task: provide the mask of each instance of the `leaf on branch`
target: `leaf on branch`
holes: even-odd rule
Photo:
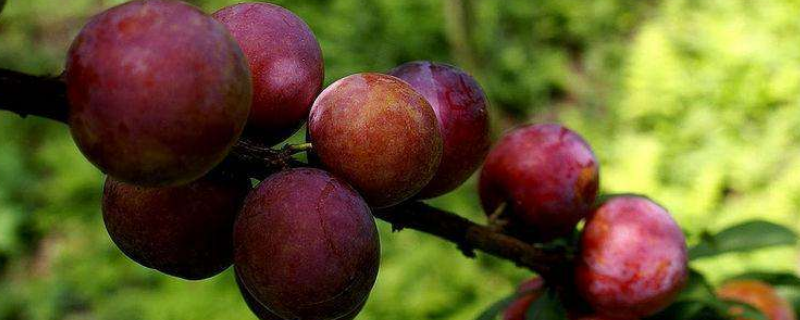
[[[721,231],[716,234],[707,234],[701,238],[700,242],[689,250],[689,255],[691,260],[720,255],[725,253],[740,252],[746,252],[768,247],[790,245],[796,244],[797,240],[797,234],[785,227],[780,225],[765,221],[756,220],[737,225]]]
[[[679,301],[671,305],[664,310],[652,316],[644,319],[649,320],[692,320],[696,319],[713,320],[729,320],[729,318],[718,313],[716,309],[712,308],[706,303],[698,301]]]
[[[662,311],[645,319],[650,320],[692,320],[696,319],[711,320],[728,320],[739,319],[740,315],[743,319],[762,320],[768,320],[764,315],[754,308],[748,305],[733,301],[720,300],[716,295],[712,287],[707,281],[703,275],[694,270],[690,270],[690,274],[686,286],[674,303]]]
[[[688,278],[684,288],[676,299],[676,301],[689,301],[696,302],[711,301],[716,299],[716,296],[712,287],[703,275],[694,269],[690,269]]]

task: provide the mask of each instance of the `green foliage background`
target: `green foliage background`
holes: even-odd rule
[[[357,71],[385,71],[402,62],[421,59],[451,62],[471,71],[484,86],[493,104],[494,136],[519,123],[560,121],[586,136],[602,161],[602,191],[646,193],[670,209],[694,243],[705,229],[715,230],[756,217],[798,229],[800,210],[800,44],[800,0],[676,0],[472,0],[276,0],[308,21],[320,40],[326,59],[327,83]],[[23,121],[11,113],[0,113],[0,319],[224,320],[252,318],[237,293],[230,271],[209,281],[187,282],[166,277],[132,263],[114,247],[104,230],[99,210],[102,176],[78,153],[65,126],[33,118]],[[471,262],[452,245],[412,230],[393,234],[389,225],[379,221],[383,247],[382,266],[377,284],[359,320],[426,319],[470,319],[530,275],[508,263],[481,255]],[[59,74],[70,40],[91,15],[123,0],[10,0],[0,19],[0,67],[41,74]],[[694,264],[715,282],[746,270],[797,271],[797,248],[778,248],[751,254],[735,254]],[[472,180],[455,193],[432,201],[438,205],[483,222]],[[193,2],[210,12],[235,1],[202,0]]]

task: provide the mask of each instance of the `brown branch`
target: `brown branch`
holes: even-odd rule
[[[494,256],[511,261],[520,266],[536,271],[545,276],[556,273],[569,261],[568,255],[563,252],[544,249],[470,221],[453,213],[437,209],[420,202],[411,202],[393,208],[378,210],[374,213],[376,217],[391,223],[396,230],[407,228],[425,232],[456,244],[461,251],[469,257],[474,257],[474,250],[479,250]],[[0,110],[7,110],[24,117],[28,115],[39,116],[62,122],[67,123],[69,106],[65,94],[66,86],[59,77],[39,77],[8,70],[0,69]],[[308,149],[307,145],[286,147],[282,150],[275,150],[247,140],[241,140],[236,145],[229,156],[220,166],[220,171],[246,175],[253,178],[262,179],[272,173],[289,167],[308,166],[292,158],[293,154]]]
[[[66,96],[66,85],[57,77],[50,77],[34,76],[22,73],[4,69],[0,69],[0,110],[7,110],[18,114],[23,117],[30,115],[38,116],[62,122],[66,122],[68,115],[68,110]]]

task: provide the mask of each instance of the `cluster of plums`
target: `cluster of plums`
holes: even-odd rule
[[[480,177],[480,196],[487,215],[502,212],[509,221],[506,232],[529,242],[543,242],[571,234],[581,220],[586,220],[574,277],[578,291],[599,316],[639,318],[662,309],[673,300],[688,276],[685,238],[666,210],[643,196],[617,196],[595,207],[599,181],[599,164],[589,145],[576,133],[559,125],[529,125],[507,133],[491,152],[486,98],[476,80],[453,66],[427,62],[406,63],[387,74],[364,73],[347,76],[322,90],[324,69],[321,48],[309,27],[289,10],[267,3],[242,3],[208,15],[181,1],[141,0],[119,5],[94,17],[77,36],[69,52],[65,75],[70,106],[69,122],[74,141],[89,160],[109,176],[104,189],[103,215],[110,237],[127,256],[145,266],[185,279],[204,279],[220,273],[233,263],[237,281],[247,304],[262,319],[345,320],[354,318],[364,305],[377,276],[381,248],[371,208],[391,207],[412,199],[426,199],[448,193],[463,183],[486,160]],[[219,175],[211,170],[224,159],[241,136],[264,145],[276,145],[290,136],[307,121],[307,138],[313,145],[312,163],[318,168],[287,169],[263,180],[253,189],[249,178]]]

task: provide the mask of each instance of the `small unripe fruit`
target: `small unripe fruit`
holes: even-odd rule
[[[176,277],[193,280],[208,278],[221,272],[231,265],[233,258],[232,232],[235,218],[250,187],[249,179],[205,178],[189,184],[173,187],[150,188],[131,185],[107,177],[103,200],[103,218],[110,237],[123,253],[138,263]]]
[[[482,206],[487,214],[492,214],[504,203],[509,205],[513,230],[525,238],[548,240],[571,233],[579,221],[586,216],[596,198],[599,182],[599,164],[589,145],[576,133],[562,126],[554,124],[530,125],[515,129],[504,136],[491,151],[482,170],[479,187]]]
[[[323,165],[334,174],[346,180],[361,193],[371,206],[380,208],[395,205],[417,194],[434,176],[442,155],[442,139],[434,111],[428,102],[408,84],[398,78],[380,74],[365,73],[348,76],[334,83],[323,91],[313,105],[308,124],[310,137],[316,154]]]
[[[430,198],[446,194],[459,186],[471,176],[483,161],[489,150],[491,142],[489,136],[488,101],[482,89],[475,79],[463,71],[448,65],[437,63],[419,61],[404,64],[393,70],[390,74],[407,82],[429,102],[435,111],[442,132],[443,144],[443,156],[435,176],[419,194],[420,198]]]
[[[522,283],[517,290],[518,294],[522,294],[509,305],[504,312],[503,316],[503,320],[525,320],[528,310],[531,306],[544,292],[544,283],[543,279],[539,277],[535,277]]]
[[[796,320],[794,312],[789,302],[779,295],[769,284],[755,280],[735,280],[726,283],[718,289],[717,294],[720,298],[743,303],[748,304],[759,310],[770,320]],[[735,307],[730,312],[735,315],[740,312]],[[737,317],[736,320],[749,320],[742,317]]]
[[[179,1],[157,0],[130,1],[97,15],[82,29],[70,48],[65,73],[70,111],[69,122],[72,135],[77,145],[90,161],[115,179],[138,185],[165,186],[184,184],[201,177],[222,161],[241,134],[248,116],[252,97],[250,76],[244,56],[223,25],[194,7]]]
[[[578,291],[600,316],[619,317],[635,318],[649,316],[661,310],[672,302],[684,285],[688,274],[688,262],[685,238],[681,230],[666,210],[648,199],[636,196],[617,196],[605,202],[593,212],[587,222],[580,240],[581,251],[576,263],[576,276],[575,281]]]
[[[321,48],[313,33],[305,22],[287,9],[268,3],[241,3],[221,9],[212,16],[224,24],[238,42],[247,58],[253,79],[253,103],[245,134],[253,137],[266,144],[275,144],[288,138],[298,129],[307,118],[313,101],[321,91],[324,77],[324,66]]]
[[[242,284],[254,299],[273,313],[285,319],[312,320],[334,320],[351,314],[364,303],[376,279],[379,264],[380,248],[377,230],[369,208],[362,198],[348,185],[322,170],[304,168],[285,171],[271,176],[262,182],[248,197],[234,228],[235,265]]]

